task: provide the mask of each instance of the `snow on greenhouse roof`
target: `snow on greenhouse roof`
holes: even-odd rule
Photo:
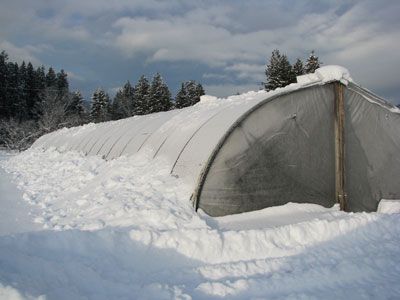
[[[353,82],[349,72],[346,68],[339,66],[333,65],[330,65],[319,68],[314,73],[297,76],[297,83],[303,86],[306,86],[311,84],[322,83],[322,84],[334,81],[339,81],[346,85],[350,82]]]

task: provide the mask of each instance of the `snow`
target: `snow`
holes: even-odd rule
[[[209,222],[213,222],[218,228],[225,229],[239,230],[248,229],[255,229],[270,228],[298,223],[315,218],[327,220],[331,220],[336,217],[341,215],[338,204],[328,209],[316,204],[304,204],[300,205],[295,203],[288,203],[288,204],[240,214],[214,218],[208,218]],[[208,217],[204,212],[203,214],[204,219]]]
[[[217,97],[209,95],[203,95],[200,97],[200,101],[201,103],[213,101],[217,101],[218,99]]]
[[[392,200],[382,199],[379,203],[377,211],[380,213],[395,214],[400,214],[400,199]]]
[[[28,207],[23,199],[22,193],[12,183],[12,177],[0,168],[0,184],[1,206],[0,231],[0,235],[17,233],[41,229],[39,225],[35,224],[32,216],[35,212],[34,207]],[[0,162],[7,160],[15,154],[2,151],[0,151]]]
[[[353,80],[350,75],[350,72],[345,68],[341,66],[335,65],[328,65],[318,68],[315,72],[319,78],[320,77],[323,82],[340,81],[347,86],[348,82],[353,82]]]
[[[154,160],[149,156],[122,157],[108,162],[97,156],[86,156],[72,151],[61,153],[52,148],[47,150],[32,149],[2,161],[1,166],[10,173],[23,194],[25,208],[42,227],[40,231],[11,232],[0,236],[0,297],[20,299],[131,299],[244,299],[267,298],[290,299],[336,299],[340,298],[359,299],[372,298],[391,299],[400,297],[400,258],[398,251],[400,244],[400,214],[362,213],[345,213],[338,211],[337,207],[325,208],[311,204],[289,204],[240,215],[212,218],[201,212],[194,212],[188,200],[192,189],[181,179],[169,175],[169,163],[160,158]],[[1,207],[11,205],[1,197]],[[0,219],[10,210],[1,210]],[[18,225],[13,217],[8,222]],[[21,194],[12,193],[17,199]]]
[[[339,81],[346,85],[350,82],[353,82],[352,77],[351,79],[350,73],[347,69],[341,66],[333,65],[328,65],[318,68],[314,73],[297,76],[297,83],[303,86],[319,83],[323,84],[329,82],[335,81]]]
[[[352,81],[348,71],[342,67],[326,66],[311,74],[299,77],[297,83],[270,92],[258,91],[221,99],[206,95],[193,107],[171,113],[171,119],[159,128],[155,124],[156,118],[169,118],[164,114],[154,115],[149,121],[158,131],[147,140],[148,145],[132,156],[120,156],[108,161],[96,155],[86,156],[81,152],[69,151],[76,146],[111,151],[111,145],[118,141],[129,141],[142,134],[152,132],[142,119],[138,118],[100,124],[90,124],[70,129],[64,129],[41,138],[35,143],[36,147],[17,155],[0,154],[0,299],[218,299],[222,297],[237,299],[274,298],[283,299],[366,299],[370,298],[391,299],[400,297],[400,258],[398,251],[400,244],[400,200],[381,200],[377,213],[346,213],[339,211],[337,206],[326,208],[313,204],[290,204],[237,215],[213,218],[200,211],[194,212],[189,200],[194,185],[184,177],[185,172],[199,171],[207,149],[190,149],[200,144],[214,147],[210,141],[210,130],[200,131],[187,147],[190,157],[183,152],[178,155],[182,162],[171,167],[183,136],[191,136],[213,114],[224,111],[231,119],[218,118],[212,119],[209,126],[221,130],[212,132],[215,137],[226,132],[226,128],[245,111],[269,97],[298,89],[305,86],[339,80],[345,84]],[[155,156],[155,151],[173,128],[180,128],[175,140],[166,145],[163,155]],[[132,132],[129,127],[136,122],[141,122],[142,132]],[[96,134],[102,139],[95,147],[94,141],[81,142]],[[124,129],[124,136],[115,136],[117,125]],[[191,159],[194,168],[184,165]],[[72,141],[68,146],[65,140],[66,136]],[[127,154],[135,145],[129,144]]]

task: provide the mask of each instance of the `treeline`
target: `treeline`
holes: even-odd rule
[[[67,74],[62,70],[56,73],[51,66],[47,71],[43,65],[35,69],[29,61],[26,65],[25,61],[20,65],[14,62],[8,62],[8,56],[4,51],[0,53],[0,119],[16,118],[18,121],[39,120],[45,108],[42,104],[48,93],[54,93],[57,97],[61,98],[69,96],[69,84],[67,78]],[[67,111],[72,111],[76,109],[80,110],[82,108],[71,107],[72,103],[68,103]]]
[[[312,50],[305,64],[299,57],[292,66],[285,54],[281,54],[279,50],[274,50],[270,58],[265,70],[266,80],[263,84],[266,91],[274,90],[279,87],[283,87],[287,85],[292,83],[296,83],[296,76],[298,76],[315,72],[315,70],[319,68],[322,63],[320,62],[318,58]]]
[[[194,80],[183,82],[174,100],[168,86],[165,82],[160,74],[156,73],[150,82],[143,74],[138,80],[134,87],[128,80],[124,85],[116,94],[112,102],[106,92],[100,88],[95,91],[92,96],[92,105],[90,113],[90,117],[93,122],[101,122],[109,120],[116,120],[137,115],[141,115],[190,106],[200,101],[200,96],[204,95],[204,90],[201,84],[197,83]]]
[[[70,92],[67,74],[61,69],[58,73],[52,68],[47,69],[43,66],[36,68],[29,62],[20,64],[9,62],[7,54],[3,51],[0,55],[0,147],[15,149],[26,149],[36,139],[42,135],[60,128],[74,126],[91,122],[99,122],[164,111],[190,106],[199,101],[204,92],[202,85],[193,81],[187,81],[182,83],[174,99],[167,84],[159,73],[155,74],[151,81],[144,76],[140,77],[133,86],[128,80],[112,100],[104,89],[98,88],[92,95],[90,108],[85,108],[83,98],[80,92]],[[274,50],[265,69],[266,81],[263,85],[264,89],[268,91],[296,82],[296,76],[314,72],[321,64],[313,50],[304,63],[299,57],[292,66],[285,54],[281,54],[279,50]]]
[[[65,126],[72,126],[81,124],[85,122],[86,118],[83,106],[83,99],[80,93],[71,93],[69,90],[69,85],[66,73],[61,69],[58,73],[52,68],[46,69],[43,65],[35,69],[31,62],[19,64],[15,62],[9,62],[7,53],[3,51],[0,54],[0,147],[4,147],[12,149],[23,149],[29,146],[35,139],[44,134]]]
[[[100,122],[118,119],[190,106],[201,100],[199,96],[204,95],[204,90],[201,84],[191,81],[183,82],[175,98],[172,97],[169,88],[159,73],[154,76],[151,82],[144,76],[140,77],[136,84],[132,86],[129,81],[118,91],[112,101],[104,90],[100,88],[93,93],[90,107],[86,107],[80,91],[70,92],[67,74],[62,70],[56,72],[51,66],[48,70],[43,66],[34,68],[31,62],[20,64],[8,61],[8,55],[3,50],[0,54],[0,147],[5,148],[22,150],[30,146],[36,139],[42,135],[61,128],[75,126],[91,122]]]

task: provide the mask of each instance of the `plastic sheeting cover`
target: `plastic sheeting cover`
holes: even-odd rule
[[[325,85],[294,92],[268,101],[260,107],[253,111],[239,123],[229,135],[218,151],[205,177],[204,184],[201,189],[198,206],[212,216],[219,216],[255,210],[276,205],[282,205],[289,202],[304,202],[321,204],[328,207],[335,203],[334,135],[333,125],[334,93],[331,85]]]
[[[348,211],[376,211],[380,199],[400,199],[400,114],[390,111],[391,106],[375,96],[351,83],[345,91],[345,171]]]

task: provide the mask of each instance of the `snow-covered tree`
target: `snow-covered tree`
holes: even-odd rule
[[[117,119],[126,118],[134,115],[135,113],[135,106],[134,89],[128,80],[123,87],[123,88],[118,91],[114,98],[112,105],[112,118],[116,120]]]
[[[38,121],[38,125],[39,131],[43,134],[45,134],[63,127],[67,127],[69,124],[67,116],[67,108],[69,104],[70,99],[67,95],[60,96],[57,90],[52,90],[49,88],[41,93],[41,101],[37,105],[37,109],[39,118]]]
[[[175,98],[175,107],[177,108],[181,108],[193,105],[200,101],[200,96],[204,95],[205,93],[203,88],[202,85],[193,80],[191,80],[181,84],[181,87],[177,94]]]
[[[167,111],[172,107],[171,98],[171,94],[167,86],[159,73],[157,73],[153,78],[151,85],[149,89],[147,97],[148,109],[148,113],[158,112],[163,111]]]
[[[42,133],[38,130],[36,122],[32,120],[26,121],[19,121],[13,117],[9,119],[0,119],[0,145],[5,148],[11,150],[25,150],[31,146],[31,145]]]
[[[110,108],[109,99],[108,95],[103,90],[99,88],[93,93],[92,100],[92,106],[90,115],[93,122],[103,122],[109,120],[109,112]]]
[[[204,90],[201,84],[196,83],[194,80],[190,80],[192,81],[187,82],[186,87],[187,92],[186,92],[189,104],[189,105],[193,105],[200,101],[200,96],[204,95]]]
[[[73,115],[82,116],[84,112],[84,108],[83,103],[84,100],[80,92],[78,91],[77,91],[73,93],[72,92],[71,99],[68,104],[66,112],[69,115]]]
[[[67,74],[65,73],[63,69],[61,69],[61,70],[56,76],[56,86],[60,94],[60,95],[64,95],[67,93],[68,93],[69,86],[67,78]]]
[[[295,76],[305,75],[303,74],[305,74],[304,67],[302,60],[299,58],[298,57],[294,65],[293,66],[293,72]]]
[[[182,108],[189,105],[187,103],[187,98],[185,85],[182,81],[181,86],[181,87],[177,93],[175,99],[175,108]]]
[[[314,73],[316,69],[318,69],[322,63],[323,62],[319,62],[319,58],[315,55],[314,50],[312,50],[306,62],[305,68],[305,72],[306,74],[310,73]]]
[[[135,86],[134,93],[135,109],[134,113],[137,115],[141,115],[146,114],[149,112],[148,99],[149,88],[150,88],[148,80],[144,75],[142,75]]]
[[[266,71],[265,72],[267,79],[264,85],[265,90],[269,91],[275,89],[279,87],[283,87],[291,83],[295,82],[295,76],[289,61],[286,55],[280,53],[279,50],[273,50],[269,63],[266,67]]]
[[[112,102],[111,109],[111,113],[113,121],[114,120],[122,119],[127,117],[127,115],[125,111],[123,101],[124,103],[123,97],[123,93],[121,88],[120,90],[118,90]]]

